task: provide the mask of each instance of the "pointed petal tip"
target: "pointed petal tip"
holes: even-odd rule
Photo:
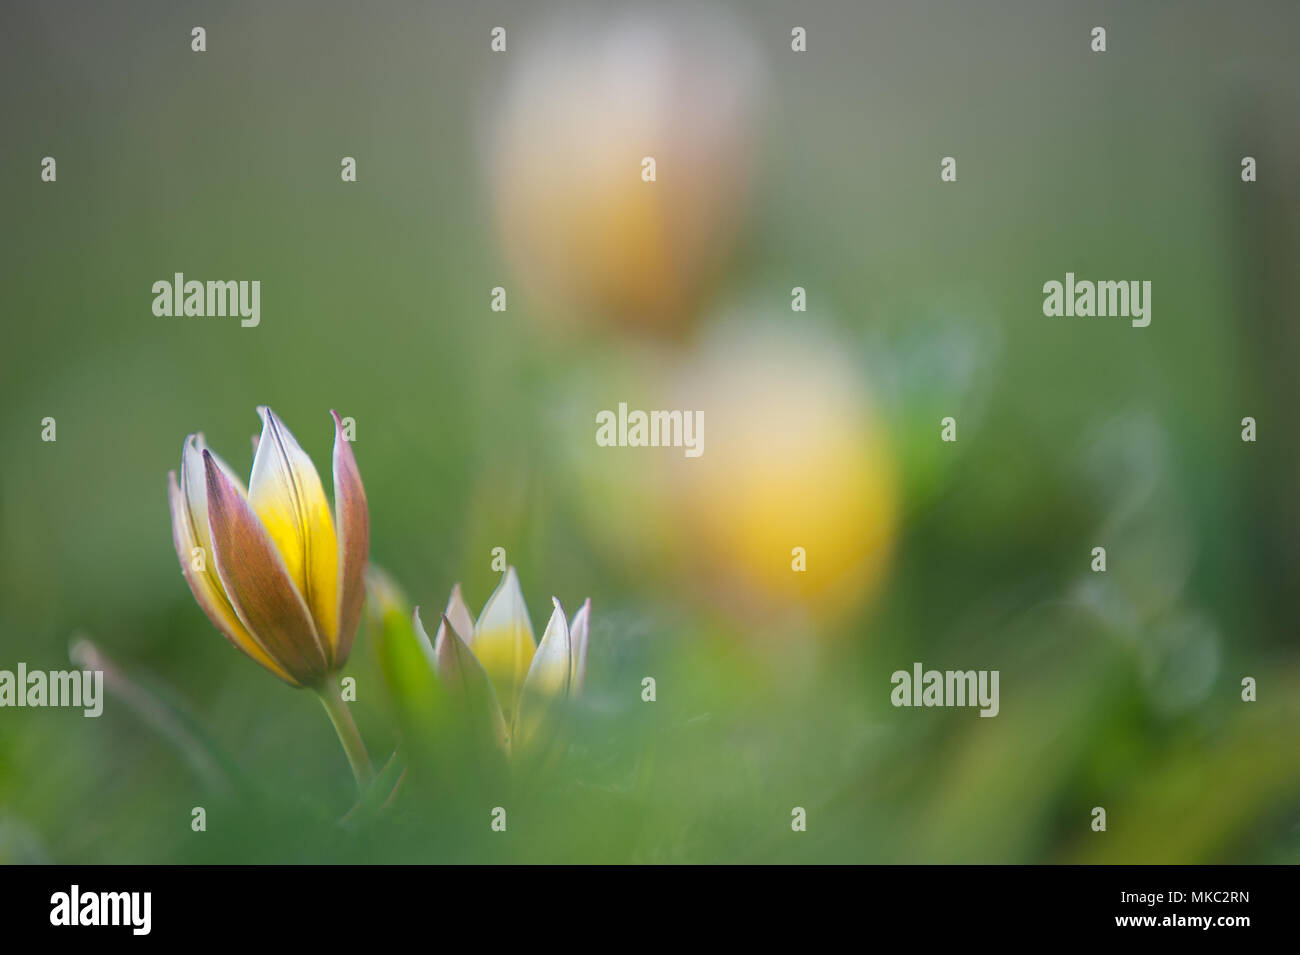
[[[259,405],[255,408],[262,422],[264,431],[269,427],[286,430],[282,421],[269,405]]]
[[[462,596],[459,581],[452,588],[442,617],[468,647],[473,643],[475,632],[475,621]]]
[[[417,605],[411,612],[412,629],[417,642],[431,666],[437,669],[437,659],[438,653],[437,636],[440,631],[436,631],[434,637],[429,635],[420,615],[420,609]]]
[[[472,630],[469,637],[465,635],[463,627],[457,625],[449,612],[445,611],[440,614],[437,641],[440,646],[447,633],[453,633],[460,642],[468,648],[472,640]]]
[[[231,480],[230,476],[222,466],[222,462],[205,446],[200,446],[200,452],[204,467],[204,472],[207,479],[208,491],[211,495],[213,482],[218,480],[229,483],[242,493],[242,488],[235,482]]]

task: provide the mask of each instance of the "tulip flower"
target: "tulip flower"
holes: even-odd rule
[[[257,408],[263,423],[247,488],[224,461],[206,446],[202,434],[188,435],[183,447],[179,482],[174,471],[168,477],[174,542],[183,573],[195,598],[217,629],[239,650],[289,685],[317,691],[339,734],[359,784],[370,777],[370,764],[356,727],[330,678],[346,664],[362,609],[369,542],[369,511],[356,463],[336,413],[333,457],[334,511],[333,515],[314,465],[286,427],[268,407]]]
[[[899,517],[895,454],[865,375],[852,358],[851,345],[830,331],[804,326],[795,334],[784,321],[748,309],[743,317],[719,323],[699,342],[695,360],[680,378],[668,407],[704,409],[712,428],[706,451],[699,459],[670,458],[676,479],[667,483],[681,528],[680,538],[690,540],[689,558],[712,606],[722,604],[740,620],[767,624],[788,614],[824,621],[842,620],[877,593],[889,569]]]
[[[760,99],[761,49],[743,27],[723,12],[702,10],[646,11],[606,18],[585,14],[532,37],[505,77],[502,100],[493,111],[489,167],[498,229],[507,260],[542,307],[536,312],[558,323],[579,322],[673,335],[698,315],[712,288],[719,282],[739,236],[753,170],[754,114]],[[645,160],[657,163],[652,181]]]
[[[579,695],[585,682],[590,606],[588,598],[570,623],[557,599],[539,645],[536,641],[516,572],[510,566],[476,622],[463,599],[459,584],[454,586],[434,639],[430,640],[416,608],[414,615],[415,632],[442,683],[491,742],[518,759],[543,753],[554,738],[556,705]]]

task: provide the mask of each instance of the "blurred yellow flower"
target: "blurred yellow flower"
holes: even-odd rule
[[[515,569],[510,566],[476,622],[463,599],[459,584],[455,585],[433,641],[429,638],[416,608],[414,615],[415,632],[443,684],[496,744],[515,756],[536,754],[548,747],[555,728],[555,705],[579,695],[585,682],[590,606],[588,598],[569,623],[557,597],[540,645],[536,641]]]
[[[258,407],[263,424],[247,489],[226,463],[206,446],[202,434],[191,434],[184,442],[179,482],[175,472],[169,473],[169,492],[174,542],[183,572],[197,602],[220,632],[237,648],[291,686],[318,688],[346,663],[362,608],[369,543],[369,518],[365,494],[350,445],[343,437],[341,420],[333,412],[336,430],[333,457],[335,512],[333,517],[316,468],[288,430],[268,407]]]
[[[684,529],[688,527],[697,578],[710,588],[710,599],[769,620],[773,611],[796,608],[814,618],[830,619],[857,606],[876,590],[889,564],[898,516],[895,457],[862,377],[842,342],[824,332],[749,319],[723,323],[708,339],[680,380],[678,407],[702,409],[710,420],[707,452],[695,460],[673,461]]]

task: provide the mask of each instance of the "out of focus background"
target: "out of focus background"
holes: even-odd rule
[[[0,709],[0,859],[9,862],[459,861],[1293,862],[1300,858],[1300,702],[1295,307],[1300,256],[1300,9],[1278,3],[953,3],[890,3],[7,3],[0,15],[0,669],[67,669],[71,643],[111,665],[113,691],[99,720],[68,709]],[[332,408],[356,420],[356,455],[371,504],[372,561],[431,614],[459,580],[475,613],[494,588],[493,547],[516,566],[539,635],[554,594],[571,610],[592,599],[590,668],[565,759],[544,777],[492,784],[450,755],[385,811],[340,823],[356,793],[320,705],[235,654],[199,610],[180,575],[170,537],[165,478],[194,430],[246,475],[259,403],[273,406],[327,476]],[[999,669],[1001,714],[890,706],[890,674],[918,662],[935,669]],[[1152,281],[1152,321],[1044,318],[1042,285],[1070,271],[1081,278]],[[178,271],[196,279],[260,279],[262,322],[153,316],[151,285]],[[619,406],[703,411],[705,453],[596,446],[594,415]],[[353,650],[357,722],[377,762],[394,752],[400,724],[370,624]],[[488,828],[496,805],[511,810],[507,834]],[[1241,157],[1257,158],[1258,182],[1241,182]],[[1091,52],[1092,27],[1107,28],[1107,52]],[[956,158],[957,182],[939,182],[944,156]],[[340,181],[341,158],[356,158],[357,182]],[[940,442],[943,417],[956,418],[958,441]],[[1107,548],[1107,572],[1090,571],[1095,546]],[[41,182],[44,156],[57,159],[57,182]],[[207,832],[190,830],[194,806],[207,809]],[[807,809],[807,832],[791,831],[792,808]],[[1258,441],[1241,441],[1244,416],[1257,419]]]

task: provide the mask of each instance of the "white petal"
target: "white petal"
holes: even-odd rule
[[[520,696],[518,714],[514,729],[515,749],[521,757],[526,758],[549,743],[554,734],[555,707],[557,703],[562,705],[569,695],[572,651],[569,630],[566,618],[558,599],[553,598],[554,610],[531,665]]]
[[[575,616],[570,627],[571,660],[570,693],[575,696],[581,692],[585,684],[590,612],[590,599],[587,599]]]
[[[553,597],[554,609],[542,639],[532,660],[524,685],[524,694],[540,699],[567,696],[571,685],[572,653],[571,635],[564,612],[558,599]]]
[[[456,583],[453,588],[443,615],[463,641],[468,645],[472,645],[474,630],[473,618],[462,596],[460,584]],[[435,651],[441,647],[447,627],[445,622],[440,621],[434,644]]]

